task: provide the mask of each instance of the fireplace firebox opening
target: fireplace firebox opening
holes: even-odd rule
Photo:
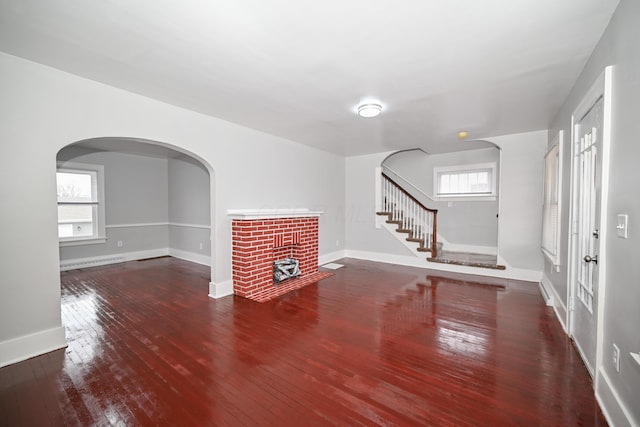
[[[275,284],[280,283],[288,279],[300,276],[301,272],[299,266],[299,260],[292,258],[286,258],[274,261],[274,273],[273,275]]]

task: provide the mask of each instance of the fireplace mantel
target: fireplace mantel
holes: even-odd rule
[[[272,218],[286,218],[309,217],[318,217],[324,213],[321,211],[313,211],[303,208],[298,209],[233,209],[227,210],[227,215],[233,219],[246,220],[271,219]]]

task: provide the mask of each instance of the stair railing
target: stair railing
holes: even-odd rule
[[[430,250],[433,258],[437,257],[437,209],[432,209],[425,206],[419,201],[405,190],[385,173],[381,171],[381,192],[382,210],[390,215],[390,220],[399,223],[399,228],[410,232],[410,237],[419,240],[425,249]]]
[[[414,194],[422,200],[427,200],[423,203],[429,203],[435,201],[433,197],[422,190],[419,186],[415,184],[410,180],[404,177],[393,169],[386,165],[381,166],[381,172],[383,173],[393,180],[401,187],[408,191],[410,194]]]

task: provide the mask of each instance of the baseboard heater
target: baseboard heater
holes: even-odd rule
[[[124,262],[125,260],[121,255],[116,257],[98,258],[84,259],[80,259],[72,260],[60,263],[60,270],[65,271],[75,269],[105,265]]]

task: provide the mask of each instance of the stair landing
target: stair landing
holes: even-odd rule
[[[504,270],[506,266],[497,264],[497,256],[491,255],[473,253],[463,252],[439,251],[437,257],[433,258],[427,258],[427,261],[446,264],[459,265],[483,268],[487,268],[500,270]]]

